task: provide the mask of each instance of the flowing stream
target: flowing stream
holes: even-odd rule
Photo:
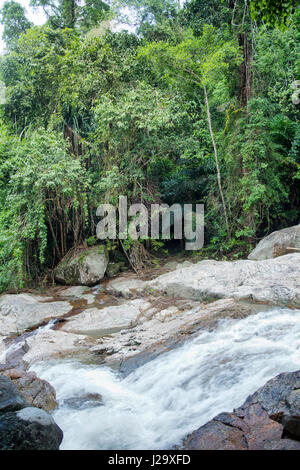
[[[202,332],[179,347],[152,360],[125,377],[108,368],[94,365],[84,365],[78,362],[64,361],[35,364],[32,368],[41,377],[47,380],[55,387],[60,405],[53,416],[64,432],[64,440],[61,449],[167,449],[179,444],[188,433],[196,429],[222,411],[231,411],[242,404],[248,395],[256,390],[268,380],[279,373],[300,369],[300,311],[281,308],[275,308],[238,320],[222,320],[213,332]],[[102,395],[103,405],[88,402],[76,408],[70,405],[70,399],[96,393]]]

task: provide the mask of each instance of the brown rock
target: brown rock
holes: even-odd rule
[[[270,419],[266,411],[258,404],[254,404],[249,406],[245,411],[244,421],[248,428],[248,430],[245,435],[249,450],[259,450],[263,449],[266,441],[272,441],[281,439],[283,429],[282,425]]]
[[[186,440],[184,444],[184,449],[191,450],[247,450],[247,444],[243,433],[240,429],[230,426],[218,421],[213,420],[208,423],[191,434]]]
[[[57,408],[58,404],[56,400],[56,395],[55,390],[49,383],[42,379],[38,378],[34,372],[26,372],[16,369],[11,369],[4,372],[3,374],[12,379],[18,390],[31,406],[34,406],[42,409],[46,411],[52,411]]]
[[[22,370],[18,369],[8,369],[10,370],[6,370],[2,375],[8,376],[11,380],[14,380],[19,379],[25,376],[26,374],[27,373]]]
[[[300,442],[288,439],[280,439],[282,440],[270,441],[272,442],[267,442],[264,447],[264,450],[300,450]]]
[[[247,398],[243,406],[231,413],[221,413],[212,420],[189,435],[184,442],[183,448],[190,450],[300,450],[300,370],[292,373],[281,374],[271,380],[252,395]]]

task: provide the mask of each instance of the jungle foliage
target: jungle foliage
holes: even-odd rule
[[[117,203],[120,194],[126,195],[131,203],[204,203],[206,212],[206,245],[217,255],[246,253],[257,240],[274,230],[299,223],[300,197],[300,141],[299,104],[295,104],[295,82],[300,79],[299,60],[300,12],[292,1],[283,12],[272,8],[272,3],[240,0],[189,0],[182,4],[176,0],[121,0],[116,11],[109,2],[95,1],[83,3],[71,0],[33,0],[32,4],[44,7],[48,20],[44,26],[33,26],[26,18],[24,10],[14,1],[6,2],[2,11],[6,49],[0,60],[1,80],[6,84],[6,103],[0,108],[0,291],[49,278],[53,269],[69,250],[95,239],[96,209],[100,203]],[[106,25],[125,6],[130,8],[136,32],[112,31]],[[136,252],[135,244],[128,241],[121,246],[128,258]],[[149,251],[161,248],[163,244],[149,240],[140,243]]]

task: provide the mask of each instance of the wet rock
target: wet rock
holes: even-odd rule
[[[266,303],[271,305],[290,306],[300,307],[300,252],[273,259],[258,261],[241,260],[233,262],[208,260],[200,262],[189,267],[177,269],[146,283],[144,287],[154,293],[167,295],[171,297],[189,299],[201,301],[211,301],[223,298],[231,298],[244,301]],[[122,287],[118,289],[122,292]]]
[[[4,358],[6,364],[10,366],[10,368],[12,368],[19,367],[22,362],[22,359],[24,355],[28,352],[29,348],[28,344],[26,339],[22,340],[18,338],[17,339],[10,343],[3,354],[3,360]]]
[[[5,363],[4,365],[4,363],[0,363],[0,373],[2,373],[11,368],[11,366],[10,365]]]
[[[68,407],[76,410],[80,409],[84,409],[94,407],[103,406],[102,397],[100,394],[96,393],[91,393],[83,395],[65,399],[63,401],[64,406],[68,406]]]
[[[50,298],[32,295],[30,294],[21,294],[17,295],[4,295],[0,297],[0,330],[2,335],[9,336],[23,333],[27,330],[36,328],[52,318],[57,318],[69,312],[72,308],[69,302],[57,301],[59,302],[51,302]]]
[[[62,431],[56,424],[51,416],[44,411],[30,406],[26,399],[9,377],[0,376],[0,450],[47,450],[58,449],[63,437]],[[24,377],[24,371],[11,371],[11,376],[20,379]]]
[[[300,225],[295,226],[291,227],[285,229],[274,232],[260,241],[256,248],[252,251],[248,257],[249,260],[261,260],[275,258],[279,256],[285,255],[293,252],[293,249],[300,249]]]
[[[36,406],[34,407],[40,408],[46,411],[52,411],[57,408],[58,404],[56,400],[56,395],[55,390],[49,383],[42,379],[38,378],[34,372],[26,372],[22,370],[15,369],[11,369],[4,372],[3,375],[7,376],[13,381],[16,386],[18,390],[31,406]]]
[[[300,386],[300,371],[280,374],[266,383],[266,384],[253,394],[248,397],[242,408],[244,408],[254,403],[259,403],[267,412],[270,417],[278,422],[282,422],[283,418],[287,416],[296,415],[300,414],[299,400]]]
[[[8,377],[0,376],[0,413],[11,412],[16,411],[28,406],[26,399],[20,394],[18,390],[14,384]]]
[[[251,450],[300,450],[300,442],[293,439],[299,439],[300,433],[300,411],[298,397],[300,370],[292,373],[281,374],[268,382],[256,392],[247,398],[244,404],[232,413],[222,413],[187,437],[183,445],[183,449],[199,449],[240,450],[244,449]]]
[[[92,286],[102,280],[106,271],[108,263],[108,255],[104,247],[105,246],[94,246],[81,251],[79,255],[65,257],[55,270],[55,277],[58,282],[69,285],[75,285]]]
[[[5,356],[6,345],[7,337],[3,335],[0,334],[0,363],[4,362]]]
[[[300,389],[295,389],[289,394],[286,400],[289,407],[293,409],[300,410]]]
[[[27,407],[18,411],[2,413],[0,415],[0,450],[58,450],[63,437],[63,433],[51,416],[44,411],[37,408]]]
[[[234,427],[228,426],[221,422],[215,421],[211,421],[191,434],[186,440],[183,449],[190,450],[198,449],[196,450],[247,450],[247,445],[243,432],[239,429]]]

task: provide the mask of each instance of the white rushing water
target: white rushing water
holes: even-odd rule
[[[19,350],[21,346],[19,343],[13,343],[5,349],[0,354],[0,365],[1,363],[5,364],[6,362],[7,357],[11,354]]]
[[[53,416],[64,432],[63,449],[167,449],[177,444],[190,432],[203,425],[221,411],[229,411],[241,405],[248,395],[256,390],[268,380],[279,373],[300,369],[300,311],[280,308],[255,314],[244,319],[222,321],[213,332],[203,332],[180,347],[157,358],[137,369],[125,378],[105,367],[83,365],[79,363],[67,361],[37,364],[33,368],[40,376],[53,384],[56,389],[60,406]],[[64,400],[89,393],[101,393],[104,405],[82,409],[72,409],[64,404]]]

